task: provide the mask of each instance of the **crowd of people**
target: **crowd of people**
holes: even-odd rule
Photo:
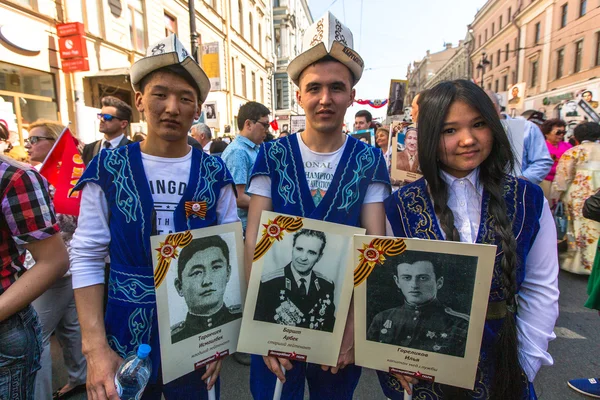
[[[512,118],[504,113],[496,95],[467,80],[445,81],[417,95],[412,104],[413,123],[395,129],[375,122],[367,110],[356,113],[354,130],[375,129],[375,147],[362,142],[343,132],[344,117],[353,100],[365,64],[350,43],[343,42],[344,51],[329,51],[323,56],[321,47],[312,45],[290,63],[287,73],[298,88],[297,101],[306,114],[306,130],[272,139],[269,108],[253,101],[240,107],[237,117],[238,134],[233,138],[217,138],[207,124],[197,122],[211,86],[205,72],[188,54],[180,55],[178,38],[171,36],[151,45],[163,48],[163,54],[147,57],[131,65],[131,79],[136,101],[131,105],[113,97],[103,97],[99,120],[103,139],[79,147],[86,169],[75,188],[82,196],[79,216],[53,213],[53,190],[37,171],[65,127],[57,122],[40,120],[30,125],[25,148],[29,167],[10,158],[13,146],[5,146],[5,155],[0,155],[1,236],[0,251],[0,398],[32,399],[63,398],[85,391],[90,399],[118,399],[113,378],[123,359],[143,343],[152,345],[152,374],[141,399],[206,399],[211,388],[219,388],[222,359],[166,384],[162,382],[154,290],[124,291],[132,282],[139,288],[154,288],[149,236],[242,221],[245,238],[245,270],[249,277],[263,210],[366,228],[366,234],[498,245],[489,302],[497,312],[486,318],[475,387],[473,391],[386,372],[378,372],[382,391],[389,399],[402,399],[405,392],[418,398],[439,399],[478,398],[501,399],[536,399],[534,381],[541,366],[554,363],[548,351],[558,313],[558,242],[552,210],[561,202],[568,217],[568,250],[561,254],[560,267],[575,273],[591,274],[587,307],[600,309],[600,255],[595,252],[599,237],[600,125],[586,121],[574,128],[572,143],[565,142],[566,122],[534,113],[524,124],[522,154],[515,154],[511,141]],[[351,305],[336,367],[328,367],[269,356],[250,356],[250,389],[255,399],[273,399],[277,378],[284,383],[282,399],[302,399],[306,380],[313,399],[352,399],[362,371],[354,362],[354,309]],[[69,381],[52,394],[50,337],[54,332],[62,348]],[[402,148],[394,167],[420,174],[421,178],[413,181],[390,180],[394,142]],[[182,211],[184,203],[199,202],[199,192],[207,193],[205,218],[193,218]],[[138,133],[128,138],[133,106],[145,116],[148,134]],[[575,379],[568,384],[582,393],[600,395],[600,383],[593,379]],[[157,189],[166,182],[187,189],[167,194]],[[11,141],[8,126],[0,121],[0,140]],[[360,169],[361,174],[337,173],[347,166]],[[349,184],[354,188],[351,198],[341,194]],[[339,24],[347,39],[352,33]]]

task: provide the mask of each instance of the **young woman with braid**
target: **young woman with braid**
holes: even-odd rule
[[[413,382],[413,398],[439,400],[471,399],[520,400],[536,398],[532,382],[541,365],[552,365],[553,359],[547,352],[548,342],[554,338],[553,329],[558,313],[558,302],[556,235],[552,216],[541,189],[527,181],[505,174],[512,169],[514,159],[509,141],[492,103],[483,90],[469,80],[439,83],[420,99],[418,152],[423,178],[400,188],[385,201],[389,235],[435,240],[449,240],[473,243],[494,244],[498,246],[475,387],[473,391],[424,382],[380,372],[379,377],[385,395],[392,399],[402,399],[403,391]]]

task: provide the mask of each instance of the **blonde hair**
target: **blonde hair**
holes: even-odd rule
[[[28,128],[30,132],[32,129],[40,127],[45,129],[47,135],[54,139],[58,139],[58,138],[65,128],[65,126],[60,123],[56,121],[44,120],[45,119],[40,119],[28,125],[30,126]]]
[[[389,130],[387,128],[381,127],[377,129],[375,134],[377,135],[379,132],[383,132],[387,135],[385,136],[389,136]]]

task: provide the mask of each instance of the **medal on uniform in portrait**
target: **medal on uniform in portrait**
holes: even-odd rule
[[[152,253],[154,264],[154,287],[148,289],[156,293],[157,314],[160,344],[160,349],[152,349],[161,353],[162,370],[162,381],[167,383],[219,359],[236,352],[241,322],[243,300],[245,296],[245,282],[243,256],[243,240],[241,222],[151,237]],[[206,202],[185,202],[187,218],[204,218],[206,213]]]
[[[278,357],[332,366],[336,366],[352,294],[353,281],[351,265],[353,261],[350,250],[354,234],[365,233],[363,229],[264,211],[261,216],[260,227],[255,250],[238,347],[239,351],[260,355],[274,355]]]
[[[468,389],[474,387],[495,259],[496,246],[454,242],[355,235],[354,240],[354,274],[355,338],[355,361],[357,365],[378,370]],[[389,379],[396,379],[392,374]]]

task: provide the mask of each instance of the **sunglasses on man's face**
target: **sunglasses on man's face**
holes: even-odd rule
[[[50,140],[55,140],[54,138],[37,136],[32,136],[27,139],[24,140],[24,142],[33,145],[40,141],[41,140],[47,140],[52,141]]]
[[[270,123],[266,122],[263,122],[258,120],[254,120],[255,123],[258,123],[261,124],[267,131],[270,127]]]
[[[98,113],[97,115],[98,119],[103,120],[109,122],[113,120],[113,119],[124,120],[121,118],[108,114],[102,113]]]

